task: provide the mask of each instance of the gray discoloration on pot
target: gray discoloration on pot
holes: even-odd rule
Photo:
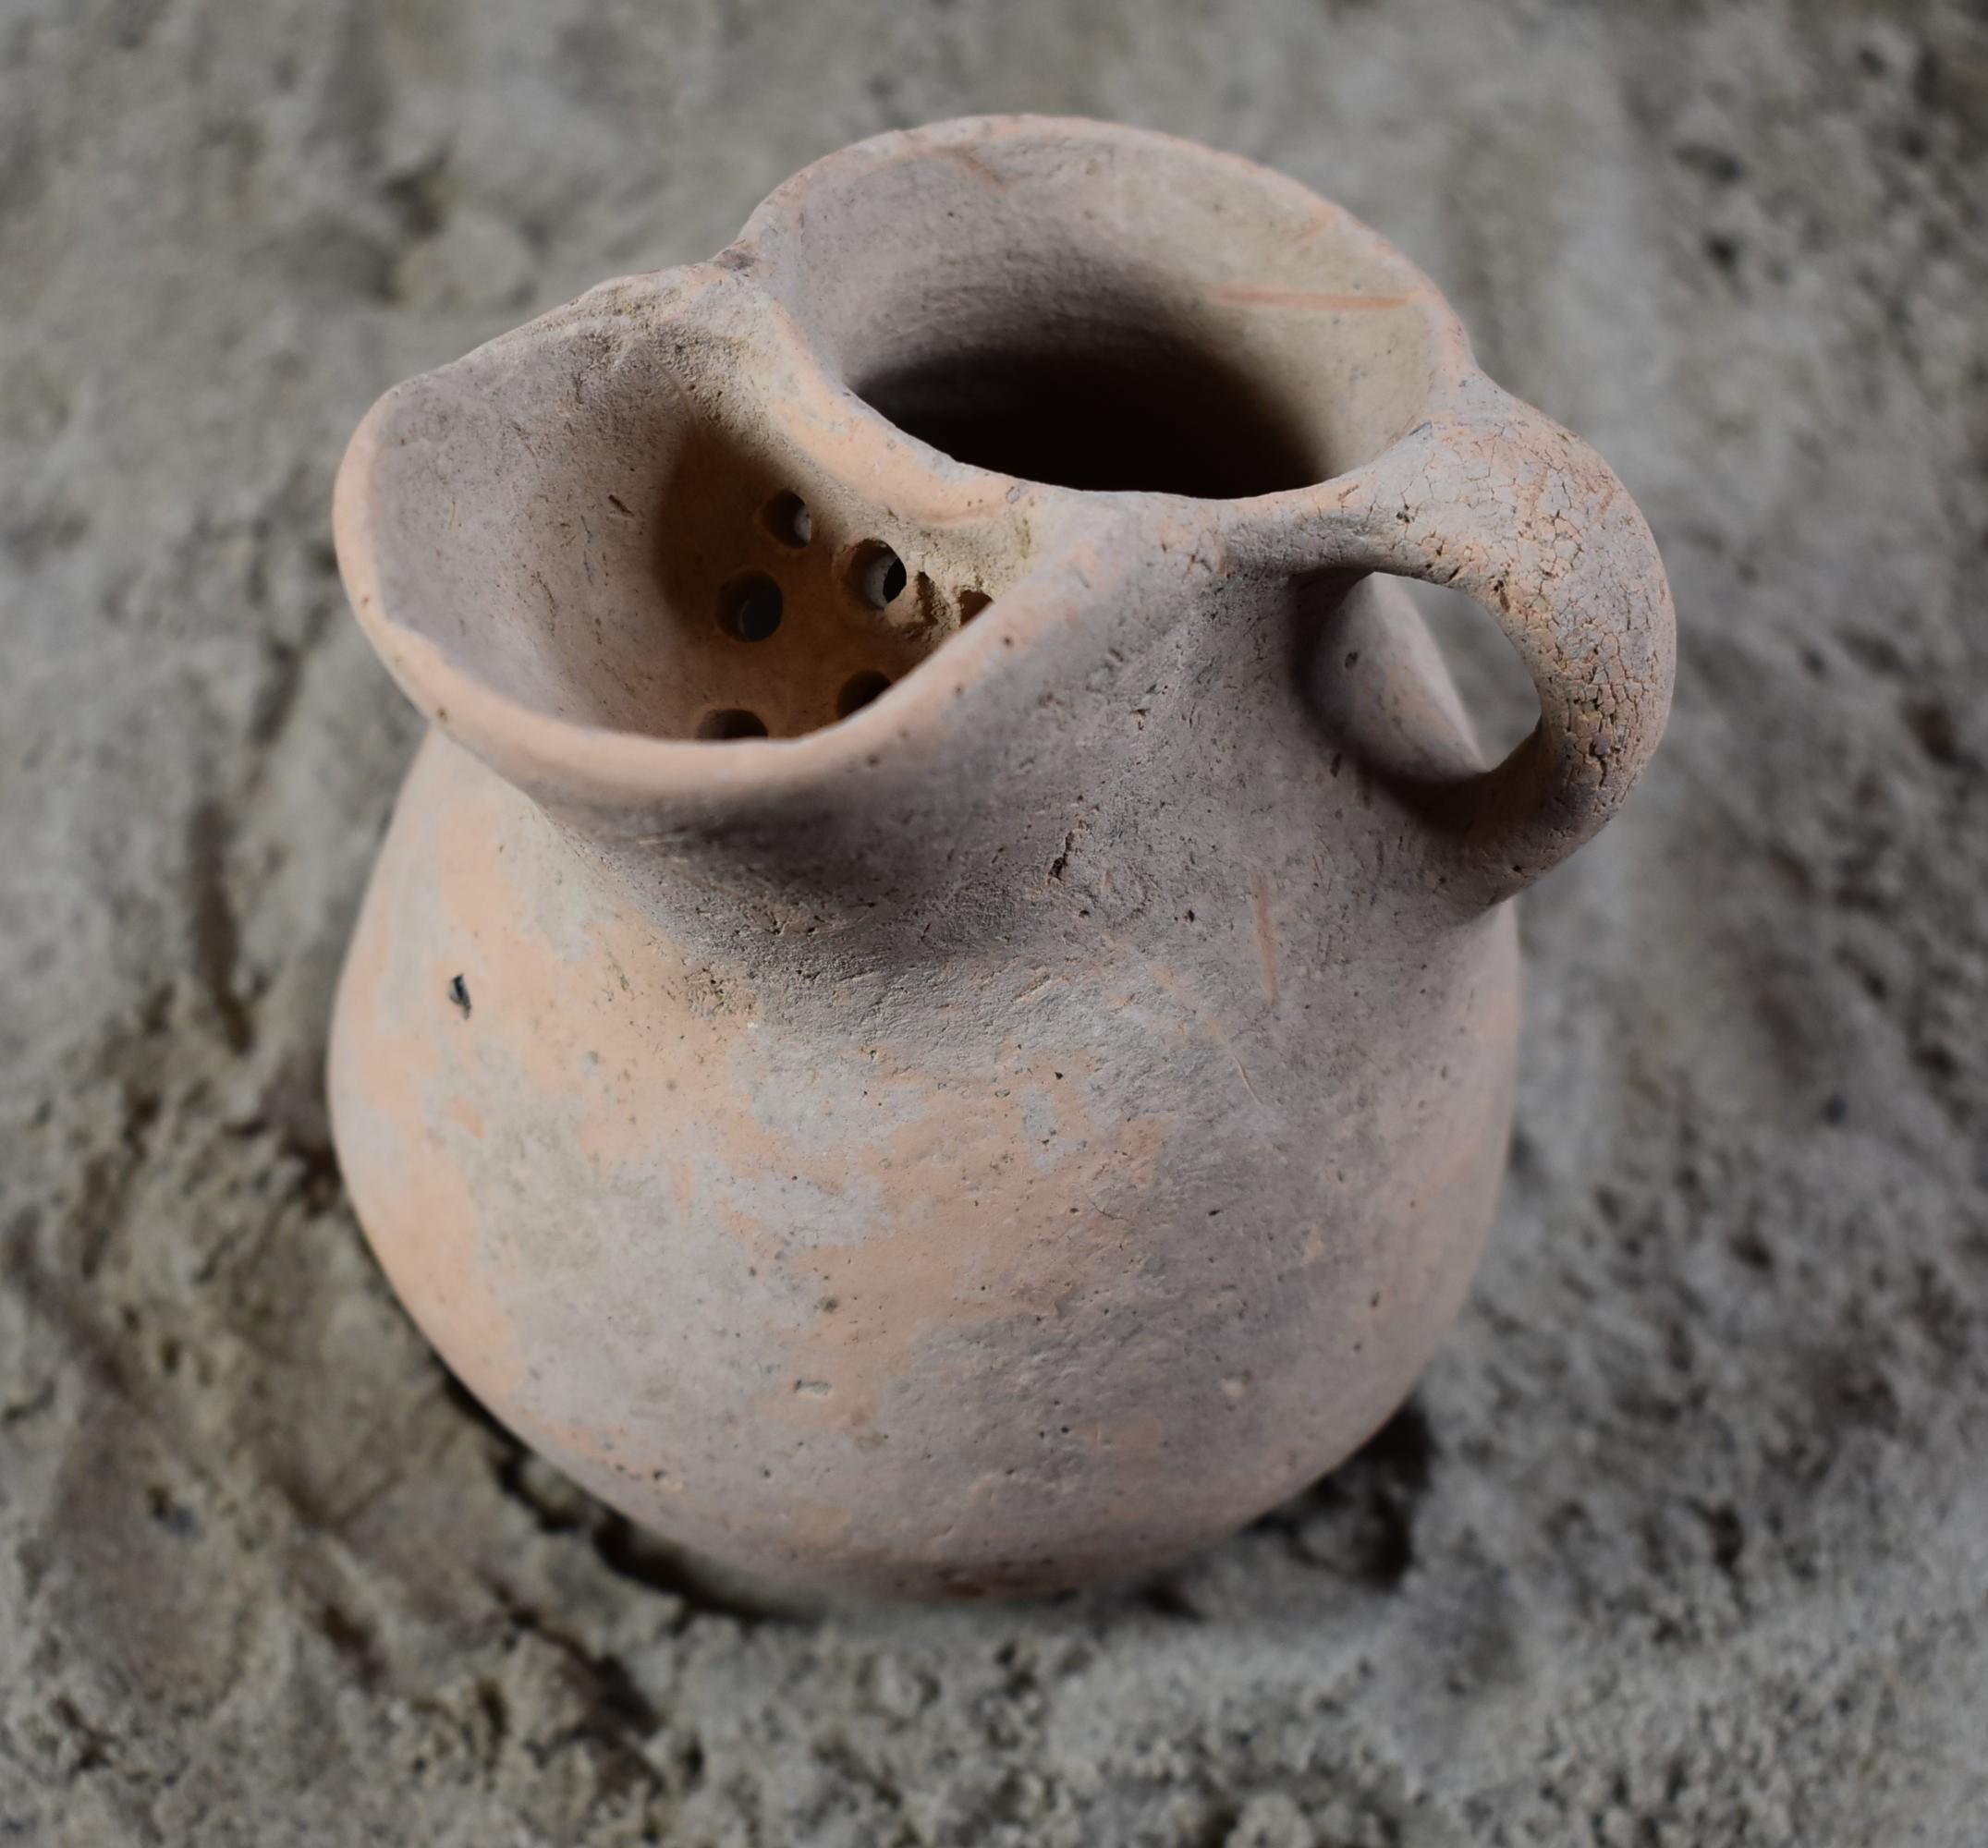
[[[335,1025],[331,1088],[344,1172],[388,1274],[450,1363],[502,1416],[610,1502],[671,1536],[774,1576],[919,1594],[1029,1589],[1134,1570],[1217,1538],[1341,1459],[1399,1403],[1457,1309],[1488,1228],[1507,1126],[1518,996],[1509,894],[1587,838],[1624,797],[1661,732],[1670,681],[1670,607],[1650,536],[1617,481],[1584,444],[1490,385],[1429,283],[1372,233],[1289,181],[1179,141],[1094,125],[1013,117],[888,136],[833,156],[781,188],[712,264],[616,283],[383,399],[356,436],[338,486],[339,555],[360,620],[436,730],[408,784],[358,930]],[[1490,771],[1404,593],[1375,572],[1456,583],[1493,612],[1537,678],[1542,727]],[[893,684],[839,722],[846,687]],[[904,590],[883,601],[878,558],[901,565]]]

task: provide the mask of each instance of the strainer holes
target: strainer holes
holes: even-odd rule
[[[896,553],[884,542],[873,541],[861,545],[852,557],[848,569],[848,582],[859,598],[872,610],[886,609],[904,590],[909,580],[906,567]]]
[[[836,698],[835,708],[838,718],[847,718],[869,704],[887,689],[892,683],[888,675],[877,670],[865,670],[854,675],[844,684]]]
[[[772,497],[761,510],[761,522],[766,532],[780,543],[795,550],[804,549],[812,540],[812,517],[807,503],[797,493],[787,490]]]
[[[747,572],[730,579],[720,593],[719,619],[721,627],[737,640],[758,643],[770,638],[780,627],[784,602],[779,586],[763,573]]]
[[[697,738],[707,741],[728,741],[768,736],[768,727],[758,714],[745,709],[726,708],[710,711],[700,720],[696,729]]]

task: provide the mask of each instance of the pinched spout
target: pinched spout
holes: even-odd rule
[[[888,426],[826,373],[777,305],[729,263],[615,285],[383,397],[354,437],[339,477],[335,530],[353,607],[394,676],[444,733],[526,795],[677,931],[828,938],[918,911],[925,920],[959,887],[967,814],[998,800],[1006,761],[1078,652],[1096,652],[1084,618],[1112,574],[1104,520],[1070,518],[1052,492],[947,462]],[[1046,794],[1034,781],[1010,799],[1058,839]],[[1014,812],[1001,818],[1002,848],[1018,851]]]
[[[952,953],[1022,928],[1042,881],[1063,884],[1079,841],[1111,829],[1115,879],[1083,887],[1085,918],[1152,901],[1183,837],[1152,825],[1151,808],[1218,793],[1232,816],[1274,800],[1328,802],[1328,753],[1293,647],[1366,571],[1423,568],[1377,529],[1376,487],[1475,373],[1459,329],[1424,278],[1367,229],[1289,180],[1167,138],[1097,125],[994,117],[881,138],[820,163],[772,196],[733,247],[707,264],[616,283],[383,398],[356,434],[338,481],[337,545],[355,608],[389,668],[440,729],[530,796],[674,930],[713,940],[774,936],[858,957]],[[1443,887],[1441,829],[1401,810],[1367,826],[1428,891]],[[1502,896],[1494,880],[1457,878],[1468,904]],[[1441,737],[1425,756],[1468,772]]]

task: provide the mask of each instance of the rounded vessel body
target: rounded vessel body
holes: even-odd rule
[[[1489,1231],[1509,1126],[1519,992],[1510,894],[1602,824],[1654,745],[1669,688],[1669,608],[1648,530],[1592,452],[1485,381],[1434,291],[1376,236],[1291,182],[1185,143],[1098,125],[999,117],[881,138],[803,173],[711,264],[615,284],[382,400],[354,440],[339,485],[339,552],[356,612],[400,683],[433,719],[375,867],[338,996],[329,1072],[337,1149],[359,1215],[393,1284],[449,1365],[495,1414],[603,1499],[665,1536],[774,1581],[925,1597],[1035,1591],[1156,1567],[1244,1524],[1348,1455],[1399,1404],[1458,1309]],[[1506,627],[1541,687],[1541,728],[1501,766],[1485,765],[1428,636],[1392,574],[1458,583]]]

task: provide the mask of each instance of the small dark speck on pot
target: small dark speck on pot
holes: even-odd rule
[[[450,981],[447,992],[449,1001],[459,1009],[464,1018],[469,1018],[471,1012],[471,1000],[464,977],[458,973]]]

